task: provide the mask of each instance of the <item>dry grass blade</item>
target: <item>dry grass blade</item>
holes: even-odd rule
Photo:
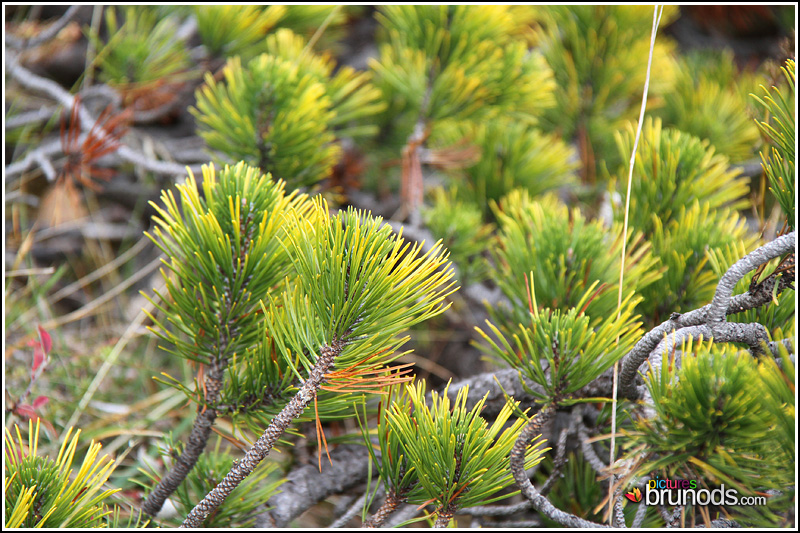
[[[623,285],[629,217],[630,205],[631,185],[638,143],[645,114],[655,40],[658,26],[663,12],[663,6],[654,6],[653,22],[647,68],[640,112],[635,139],[632,150],[626,192],[626,199],[623,229],[622,235],[623,239],[621,251],[620,274],[618,289],[617,317],[621,317],[621,310]],[[609,465],[613,465],[615,460],[616,409],[617,405],[618,389],[619,362],[615,362],[613,369],[611,433],[612,437],[610,448],[610,458]],[[614,503],[613,492],[613,487],[609,486],[608,498],[609,502],[609,522],[613,524],[613,507]]]

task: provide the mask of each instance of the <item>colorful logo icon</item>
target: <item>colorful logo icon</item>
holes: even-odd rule
[[[625,497],[632,502],[639,503],[642,499],[642,493],[638,487],[634,487],[633,490],[625,494]]]

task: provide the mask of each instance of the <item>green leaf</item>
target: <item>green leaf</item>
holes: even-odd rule
[[[532,271],[534,298],[540,306],[564,310],[586,304],[585,314],[594,322],[616,314],[617,307],[621,249],[623,244],[622,225],[617,223],[608,230],[600,220],[588,221],[577,208],[570,210],[555,197],[547,195],[537,200],[532,199],[527,192],[515,190],[494,207],[499,227],[498,245],[492,252],[495,262],[489,271],[513,307],[508,311],[499,308],[491,311],[494,320],[501,323],[509,331],[521,323],[528,324],[530,310],[525,276]],[[661,272],[647,242],[630,230],[627,241],[623,295],[641,290],[661,277]]]

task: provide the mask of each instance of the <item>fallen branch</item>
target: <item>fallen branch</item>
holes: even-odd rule
[[[63,15],[59,19],[37,35],[27,39],[23,39],[16,37],[9,33],[5,34],[5,42],[10,46],[14,48],[21,49],[39,45],[55,37],[77,14],[82,5],[74,5],[69,7]]]
[[[315,464],[303,465],[290,472],[286,477],[286,482],[281,485],[281,492],[272,496],[266,504],[270,509],[257,517],[255,527],[260,528],[270,527],[283,528],[304,512],[324,499],[334,494],[338,494],[355,487],[365,481],[368,473],[368,461],[364,460],[366,454],[363,445],[344,445],[331,450],[332,466],[326,467],[321,473]]]
[[[35,74],[21,65],[16,54],[9,52],[7,56],[7,69],[10,75],[23,86],[34,91],[46,94],[67,109],[72,109],[76,104],[75,97],[55,82]],[[122,145],[115,151],[122,159],[147,170],[160,174],[182,176],[186,174],[186,167],[171,162],[154,160],[127,146]],[[52,167],[46,168],[47,164],[42,162],[47,160],[49,156],[61,152],[60,143],[55,143],[42,146],[32,151],[22,160],[11,164],[6,167],[6,181],[26,171],[35,163],[39,163],[46,175],[51,181],[55,179],[55,172],[51,171]],[[82,104],[78,103],[77,109],[81,124],[86,126],[95,125],[96,120]],[[98,124],[95,133],[101,141],[111,134]],[[200,173],[200,166],[190,168],[194,172]]]

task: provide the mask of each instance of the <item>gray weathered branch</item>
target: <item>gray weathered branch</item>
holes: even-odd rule
[[[280,528],[287,527],[289,523],[310,508],[329,496],[349,490],[365,481],[368,473],[368,460],[365,460],[366,453],[364,447],[359,445],[344,445],[331,450],[332,465],[326,465],[321,472],[315,464],[304,465],[290,472],[280,488],[281,492],[271,497],[267,504],[271,508],[256,519],[256,527],[273,527]]]
[[[67,109],[72,109],[76,102],[75,97],[55,82],[35,74],[21,65],[16,54],[8,52],[7,56],[6,67],[10,75],[26,88],[45,94],[56,101]],[[114,152],[124,160],[147,170],[160,174],[182,176],[186,174],[186,166],[164,161],[153,160],[123,144]],[[40,153],[41,148],[37,148],[22,160],[6,167],[6,181],[27,170],[35,163],[40,163],[44,154],[49,154],[52,147],[49,143],[47,150]],[[77,110],[83,128],[92,128],[95,124],[96,120],[82,104],[78,103]],[[99,124],[94,131],[98,136],[105,136],[110,135]],[[200,172],[200,166],[190,168],[194,172]]]
[[[668,334],[692,326],[707,326],[707,338],[714,337],[721,341],[725,339],[738,338],[737,342],[751,341],[757,343],[759,335],[757,327],[742,328],[738,326],[725,325],[724,316],[761,306],[772,301],[772,292],[764,288],[731,297],[734,285],[750,271],[774,258],[794,250],[795,244],[795,232],[780,237],[752,252],[735,263],[723,276],[719,284],[714,298],[711,303],[701,308],[682,314],[676,314],[643,336],[624,358],[621,366],[619,391],[622,396],[635,400],[639,398],[639,392],[635,383],[639,368],[651,355]],[[782,290],[783,284],[778,284],[778,289]]]

